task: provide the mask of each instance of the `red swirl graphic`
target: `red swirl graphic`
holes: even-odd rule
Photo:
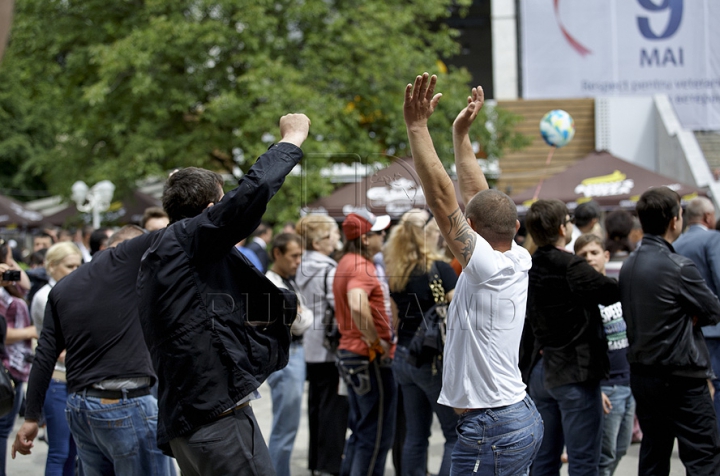
[[[563,35],[569,43],[581,56],[585,56],[592,53],[591,51],[580,43],[573,37],[571,36],[562,23],[559,13],[559,0],[554,0],[554,9],[556,18],[561,31]]]

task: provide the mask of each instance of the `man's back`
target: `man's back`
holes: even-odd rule
[[[152,235],[143,235],[96,255],[92,265],[82,266],[59,282],[50,293],[46,313],[44,334],[51,328],[59,350],[67,349],[66,367],[67,365],[68,392],[76,392],[104,379],[118,376],[129,377],[155,377],[142,333],[135,303],[135,283],[142,255],[150,244]],[[47,348],[46,340],[42,336],[37,351],[55,353],[55,347]],[[51,360],[54,366],[55,359],[54,354]]]
[[[303,155],[298,147],[280,143],[266,152],[243,178],[236,189],[230,192],[218,203],[204,210],[200,215],[180,220],[159,231],[143,259],[137,282],[141,323],[155,368],[159,375],[159,402],[158,443],[164,450],[170,441],[212,421],[257,389],[269,374],[287,364],[290,339],[289,328],[296,314],[294,293],[280,291],[235,248],[235,244],[247,236],[258,223],[269,200],[282,183],[285,176]]]
[[[676,252],[691,259],[695,263],[709,288],[717,296],[720,285],[720,233],[714,230],[710,230],[701,225],[691,225],[685,233],[672,244]]]
[[[504,253],[492,249],[485,239],[477,234],[475,250],[458,281],[448,315],[442,392],[438,402],[457,408],[494,408],[513,404],[523,400],[526,394],[518,366],[518,351],[523,328],[526,305],[528,278],[531,261],[528,252],[514,243],[512,249]]]
[[[528,314],[536,338],[543,353],[543,358],[548,371],[545,376],[548,386],[591,380],[599,380],[605,377],[609,368],[607,357],[607,345],[597,304],[609,305],[619,301],[618,283],[594,270],[585,260],[548,244],[540,248],[533,255],[533,264],[529,273]]]

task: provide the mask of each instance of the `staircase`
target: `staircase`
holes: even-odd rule
[[[497,106],[521,116],[525,119],[515,127],[518,131],[534,139],[531,145],[519,152],[508,152],[499,162],[502,173],[497,183],[498,189],[510,195],[536,185],[543,176],[549,177],[563,171],[578,160],[595,150],[595,112],[593,99],[560,99],[558,100],[532,100],[498,101]],[[576,133],[572,141],[564,147],[556,150],[549,166],[546,171],[545,163],[551,148],[542,139],[539,130],[539,123],[544,114],[553,109],[563,109],[571,115],[575,122]]]
[[[716,170],[720,171],[720,132],[716,131],[696,131],[695,136],[712,172],[715,173]]]

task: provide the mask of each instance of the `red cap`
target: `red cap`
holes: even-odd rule
[[[359,210],[349,214],[341,226],[347,240],[353,240],[371,231],[380,231],[386,229],[390,224],[390,218],[388,215],[376,216],[369,212],[363,210]]]

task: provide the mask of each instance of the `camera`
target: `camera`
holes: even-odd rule
[[[21,278],[21,272],[17,270],[9,270],[2,273],[2,280],[5,281],[19,281]]]

